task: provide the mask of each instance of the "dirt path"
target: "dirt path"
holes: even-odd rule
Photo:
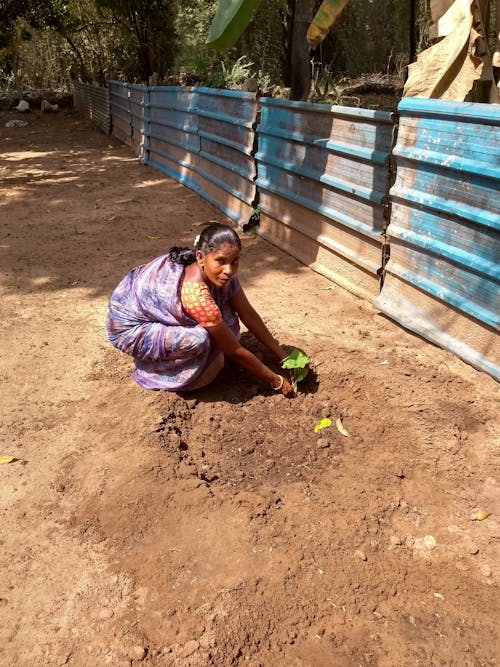
[[[160,665],[180,667],[245,665],[321,667],[495,665],[498,654],[500,502],[498,469],[499,385],[448,354],[408,334],[372,311],[371,307],[254,236],[244,236],[241,277],[249,297],[283,344],[302,346],[312,357],[318,385],[311,378],[302,394],[291,402],[272,393],[232,367],[210,388],[187,396],[142,391],[130,380],[131,361],[106,344],[102,325],[110,292],[129,268],[163,253],[173,242],[191,243],[202,223],[223,217],[191,191],[136,162],[129,149],[72,115],[28,116],[26,128],[5,128],[9,114],[0,115],[1,162],[1,265],[0,452],[19,459],[0,467],[2,508],[0,610],[0,665]],[[334,426],[314,435],[313,425],[322,417],[341,418],[351,437],[342,436]],[[471,521],[471,513],[483,506],[493,513],[483,521]],[[246,335],[246,343],[260,354],[262,350]]]

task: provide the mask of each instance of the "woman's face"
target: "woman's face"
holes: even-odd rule
[[[238,268],[240,249],[235,245],[224,243],[214,250],[205,255],[198,251],[197,254],[197,259],[202,269],[204,276],[210,284],[220,288],[224,288],[228,286],[230,281],[237,272]]]

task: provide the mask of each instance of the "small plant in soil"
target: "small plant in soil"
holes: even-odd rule
[[[309,370],[308,363],[309,365],[309,359],[305,353],[298,349],[294,349],[281,363],[282,368],[290,371],[291,379],[291,383],[295,393],[297,393],[297,384],[306,378]]]

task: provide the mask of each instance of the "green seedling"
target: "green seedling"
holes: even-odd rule
[[[282,368],[290,371],[292,388],[297,392],[297,384],[306,378],[309,370],[308,366],[309,362],[309,359],[305,353],[298,349],[294,349],[281,363]]]

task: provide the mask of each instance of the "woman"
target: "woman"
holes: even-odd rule
[[[245,296],[237,277],[241,240],[233,229],[221,224],[213,224],[203,230],[192,249],[173,247],[167,254],[131,270],[119,284],[111,296],[106,327],[108,339],[116,347],[134,358],[136,367],[132,375],[139,385],[147,389],[164,389],[172,391],[189,391],[209,384],[224,366],[224,354],[253,375],[268,383],[274,390],[288,396],[293,396],[293,389],[287,378],[274,372],[239,343],[239,318],[262,344],[281,361],[287,356]]]

